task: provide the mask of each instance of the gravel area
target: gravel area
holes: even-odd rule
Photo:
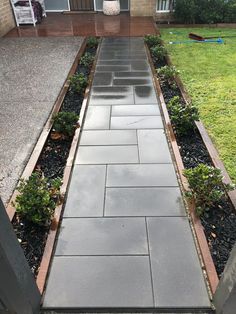
[[[0,38],[0,147],[0,195],[5,205],[6,205],[27,162],[33,149],[39,135],[51,111],[55,101],[66,78],[76,55],[81,45],[83,37],[55,37],[51,38]]]

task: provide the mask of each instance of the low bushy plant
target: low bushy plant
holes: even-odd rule
[[[69,80],[70,82],[70,88],[74,91],[78,93],[80,93],[84,92],[85,89],[88,84],[88,80],[85,74],[81,73],[77,73],[72,76],[71,76]]]
[[[168,108],[171,118],[171,122],[173,123],[174,129],[177,135],[181,136],[185,136],[190,134],[194,131],[195,127],[195,125],[194,121],[198,121],[199,119],[199,113],[197,108],[189,104],[184,106],[181,102],[179,97],[175,95],[168,103]]]
[[[99,41],[100,40],[96,37],[90,36],[92,37],[88,37],[87,40],[87,47],[90,48],[96,48],[98,45]]]
[[[60,191],[61,181],[60,179],[56,179],[49,181],[45,178],[39,173],[35,172],[30,176],[28,180],[21,180],[21,181],[17,189],[20,194],[16,198],[14,205],[18,214],[34,224],[45,226],[50,224],[52,218],[53,212],[60,198]]]
[[[146,44],[147,44],[149,48],[156,46],[160,46],[162,43],[161,37],[157,35],[145,35],[144,40]]]
[[[151,50],[152,59],[153,57],[154,62],[160,62],[164,61],[164,60],[167,55],[167,51],[165,47],[158,45],[159,46],[155,46],[151,47],[150,52]]]
[[[176,68],[175,66],[169,66],[167,65],[162,67],[158,69],[157,68],[157,72],[159,76],[162,80],[165,80],[170,82],[173,81],[176,75],[180,73],[179,72]]]
[[[91,53],[87,52],[81,57],[80,61],[80,65],[82,65],[86,67],[91,67],[94,61],[94,57]]]
[[[54,131],[70,137],[73,136],[75,129],[76,129],[79,117],[78,115],[73,112],[66,112],[60,111],[62,112],[59,112],[53,116],[53,127]]]
[[[196,211],[199,216],[201,215],[211,207],[215,204],[221,200],[225,193],[225,191],[229,191],[235,188],[234,186],[225,184],[222,182],[223,178],[222,173],[220,169],[205,165],[206,164],[199,164],[198,166],[192,169],[187,169],[183,171],[184,175],[188,180],[190,191],[186,193],[187,198],[191,198],[195,201],[196,207]]]

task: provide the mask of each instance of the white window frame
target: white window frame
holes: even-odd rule
[[[156,0],[156,12],[159,13],[167,13],[171,12],[170,8],[169,10],[159,10],[158,6],[158,2],[161,1],[164,1],[162,0],[157,1],[159,0]]]

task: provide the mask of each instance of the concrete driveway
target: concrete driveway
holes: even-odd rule
[[[81,45],[83,37],[56,37],[52,38],[0,38],[0,195],[6,205],[28,160],[43,127],[51,111],[55,101],[66,78],[76,55]]]

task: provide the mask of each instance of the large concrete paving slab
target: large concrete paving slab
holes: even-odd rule
[[[78,37],[57,38],[0,38],[0,109],[1,111],[0,124],[0,194],[5,204],[7,203],[24,168],[35,144],[40,132],[43,127],[64,82],[76,55],[82,43],[82,38]]]
[[[87,309],[92,308],[151,308],[154,306],[153,301],[149,260],[148,256],[89,256],[82,257],[54,257],[45,297],[43,304],[44,308],[83,308]]]

